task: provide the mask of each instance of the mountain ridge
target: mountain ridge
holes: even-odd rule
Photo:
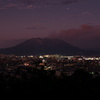
[[[72,45],[62,40],[58,39],[41,38],[32,38],[30,39],[29,39],[15,46],[3,49],[0,49],[0,54],[8,54],[23,55],[39,55],[50,54],[54,54],[69,55],[80,55],[89,54],[92,52],[88,51],[85,50]],[[95,52],[94,52],[95,54],[97,53]]]

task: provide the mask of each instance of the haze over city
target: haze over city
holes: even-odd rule
[[[100,0],[0,0],[0,48],[3,48],[10,47],[22,42],[23,41],[32,38],[41,37],[39,38],[51,37],[49,38],[53,37],[62,39],[73,45],[83,48],[100,48],[99,46],[100,38],[100,14],[99,12],[100,8],[99,3],[100,5]]]

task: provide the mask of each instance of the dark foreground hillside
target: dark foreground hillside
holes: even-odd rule
[[[93,99],[100,98],[100,77],[94,77],[90,74],[81,69],[77,70],[70,76],[64,75],[64,73],[62,73],[60,77],[55,76],[55,71],[50,71],[38,70],[30,68],[22,68],[24,69],[17,68],[16,71],[10,72],[11,71],[7,72],[6,73],[3,69],[0,73],[0,97],[4,99],[6,98],[10,100],[22,100],[27,99],[25,100],[43,99],[54,99],[52,98],[61,99],[73,99],[71,98],[78,99]]]

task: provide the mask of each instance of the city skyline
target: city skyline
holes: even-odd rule
[[[0,48],[9,47],[19,43],[30,38],[37,37],[43,38],[46,37],[53,37],[62,39],[70,43],[79,47],[86,48],[100,48],[99,46],[100,40],[100,15],[99,11],[100,7],[99,5],[100,1],[98,0],[41,0],[16,0],[0,0],[0,44]]]

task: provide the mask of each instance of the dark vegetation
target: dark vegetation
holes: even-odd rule
[[[93,75],[87,72],[82,69],[77,69],[72,75],[68,76],[62,72],[62,73],[59,77],[55,76],[55,71],[51,70],[46,70],[48,71],[43,70],[39,70],[29,67],[19,67],[14,71],[9,71],[1,70],[0,73],[0,97],[4,99],[6,98],[10,100],[22,100],[27,99],[25,100],[43,99],[54,99],[52,98],[61,99],[73,99],[71,98],[78,99],[95,99],[100,97],[100,78],[99,76],[93,77]]]

